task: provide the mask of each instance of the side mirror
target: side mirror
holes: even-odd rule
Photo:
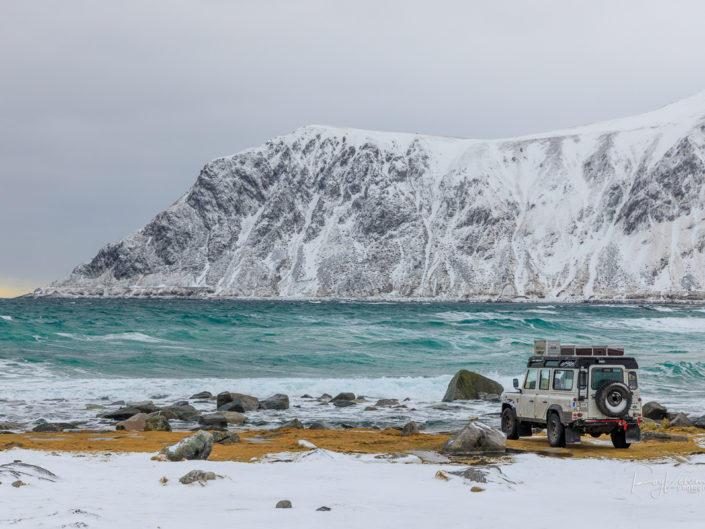
[[[519,387],[519,382],[518,378],[514,378],[513,381],[513,387],[516,389],[520,388]]]
[[[583,390],[587,388],[587,373],[583,371],[579,372],[578,389]]]

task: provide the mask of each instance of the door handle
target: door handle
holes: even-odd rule
[[[546,404],[548,401],[542,401],[542,403]]]

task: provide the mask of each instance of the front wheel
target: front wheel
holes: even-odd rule
[[[565,429],[559,417],[556,413],[551,413],[547,422],[547,432],[549,444],[552,447],[565,447]]]
[[[502,432],[506,435],[507,439],[515,440],[519,438],[518,431],[518,422],[515,411],[511,407],[507,407],[502,411],[501,422],[501,426]]]
[[[611,434],[611,439],[614,447],[620,449],[625,449],[629,448],[631,443],[626,442],[626,432],[621,429],[620,430]]]

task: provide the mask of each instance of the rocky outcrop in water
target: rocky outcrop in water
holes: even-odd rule
[[[100,250],[92,260],[75,268],[69,276],[37,291],[36,295],[79,296],[203,296],[291,298],[588,300],[667,299],[705,299],[705,91],[689,99],[640,116],[551,133],[504,140],[483,141],[310,126],[268,141],[264,145],[207,163],[191,190],[139,231]]]

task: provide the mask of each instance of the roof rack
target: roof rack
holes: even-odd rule
[[[534,340],[534,356],[624,356],[624,347],[619,347],[604,345],[591,345],[587,346],[581,345],[561,345],[560,340]]]

